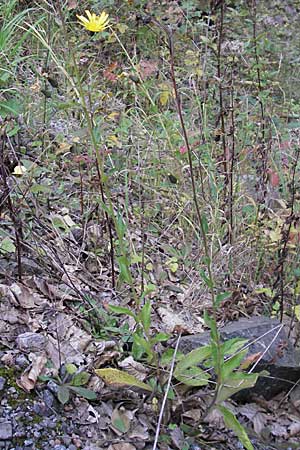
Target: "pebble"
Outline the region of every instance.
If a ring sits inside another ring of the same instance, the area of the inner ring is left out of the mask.
[[[42,334],[31,332],[26,332],[21,334],[17,337],[16,342],[18,347],[21,351],[30,352],[35,352],[44,350],[46,346],[47,340]]]
[[[0,422],[0,440],[8,440],[12,438],[13,436],[13,434],[12,423],[8,421],[2,421],[4,422]]]
[[[58,391],[58,386],[53,380],[49,380],[51,381],[48,381],[47,386],[48,390],[54,394],[56,395]]]
[[[67,448],[63,445],[55,445],[53,449],[56,450],[67,450]]]
[[[29,362],[25,355],[21,353],[22,354],[17,355],[17,357],[15,359],[15,363],[18,367],[23,368],[27,367],[29,364]]]
[[[4,377],[0,376],[0,390],[1,392],[4,388],[6,383],[6,379]]]
[[[71,444],[71,437],[67,435],[63,435],[62,438],[63,443],[68,446],[69,445]]]
[[[50,390],[46,389],[43,392],[43,399],[47,407],[52,408],[55,400],[55,398],[53,394]]]

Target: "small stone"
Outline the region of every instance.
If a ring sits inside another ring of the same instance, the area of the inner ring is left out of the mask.
[[[21,334],[17,337],[16,342],[18,347],[21,351],[30,352],[40,351],[44,350],[47,342],[47,340],[42,334],[31,332],[27,332],[22,334]]]
[[[77,450],[77,448],[74,444],[70,444],[72,445],[69,445],[68,450]]]
[[[58,391],[58,386],[53,380],[49,380],[51,381],[48,381],[47,386],[48,390],[54,394],[56,395]]]
[[[6,391],[11,395],[13,395],[17,393],[17,391],[15,387],[11,387]]]
[[[29,446],[33,445],[34,442],[33,439],[28,439],[24,441],[24,445],[25,447],[29,447]]]
[[[46,388],[43,392],[43,399],[46,406],[50,408],[53,407],[53,404],[55,400],[55,398],[51,391],[47,389]]]
[[[22,354],[17,355],[17,357],[15,359],[15,363],[18,367],[23,368],[27,367],[29,364],[29,362],[25,355],[21,353]]]
[[[62,440],[65,445],[69,446],[71,444],[71,440],[70,436],[66,435],[64,435],[63,437],[62,435]]]
[[[63,445],[55,445],[54,448],[54,450],[67,450],[67,448]]]
[[[13,434],[12,423],[7,421],[2,421],[4,422],[0,422],[0,440],[8,440],[12,438]]]
[[[0,390],[1,392],[4,388],[6,383],[6,379],[4,377],[0,376]]]

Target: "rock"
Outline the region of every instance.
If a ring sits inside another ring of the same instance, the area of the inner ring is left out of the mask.
[[[4,377],[0,376],[0,390],[1,392],[4,388],[6,383],[6,379]]]
[[[269,372],[271,378],[267,377],[259,377],[255,387],[241,391],[234,397],[240,400],[248,400],[254,395],[261,395],[267,399],[271,398],[281,392],[290,389],[293,384],[300,378],[300,352],[296,351],[287,337],[286,332],[278,320],[264,317],[254,317],[250,319],[243,319],[229,324],[219,330],[222,341],[237,337],[248,339],[251,344],[248,350],[247,357],[251,355],[260,354],[260,360],[255,368],[255,372],[259,372],[265,370]],[[210,339],[209,331],[195,335],[182,337],[179,346],[179,350],[186,353],[198,347],[208,344]]]
[[[27,367],[29,365],[29,361],[28,360],[24,354],[20,353],[20,354],[16,356],[15,361],[15,363],[18,367],[23,368]]]
[[[55,395],[57,395],[58,391],[58,384],[53,381],[54,380],[49,380],[47,384],[47,387],[49,391]]]
[[[47,341],[45,337],[42,335],[38,333],[30,332],[26,332],[24,333],[19,335],[16,340],[17,345],[20,350],[26,352],[32,352],[41,351],[45,349]]]
[[[12,423],[8,421],[4,421],[0,422],[0,440],[10,440],[13,436],[13,432]]]
[[[43,392],[43,399],[45,404],[48,408],[52,408],[55,401],[55,398],[53,394],[50,390],[46,389]]]

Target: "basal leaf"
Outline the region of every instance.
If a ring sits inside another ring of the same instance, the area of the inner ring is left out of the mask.
[[[233,413],[223,406],[219,405],[218,408],[221,413],[222,413],[226,427],[232,429],[243,445],[246,450],[254,450],[254,448],[245,430],[239,422]]]
[[[89,389],[77,386],[69,386],[70,391],[71,390],[80,396],[86,398],[84,399],[92,400],[96,400],[97,398],[97,396],[95,392]]]
[[[90,377],[90,376],[87,372],[83,371],[79,373],[75,374],[72,380],[72,386],[81,386],[87,383]]]
[[[104,380],[107,384],[116,386],[121,387],[135,387],[140,388],[144,390],[152,392],[151,387],[145,383],[142,382],[132,375],[128,374],[127,372],[121,371],[117,369],[111,368],[105,369],[99,369],[95,370],[95,373]]]
[[[69,388],[63,385],[59,385],[61,386],[58,386],[57,395],[59,402],[64,405],[65,404],[69,401],[70,395],[70,393]]]

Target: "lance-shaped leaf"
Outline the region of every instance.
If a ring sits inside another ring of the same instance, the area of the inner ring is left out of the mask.
[[[121,371],[117,369],[111,368],[105,369],[98,369],[94,372],[106,382],[106,383],[115,387],[135,387],[140,388],[144,390],[152,392],[152,388],[147,384],[142,382],[132,375],[128,374],[127,372]]]

